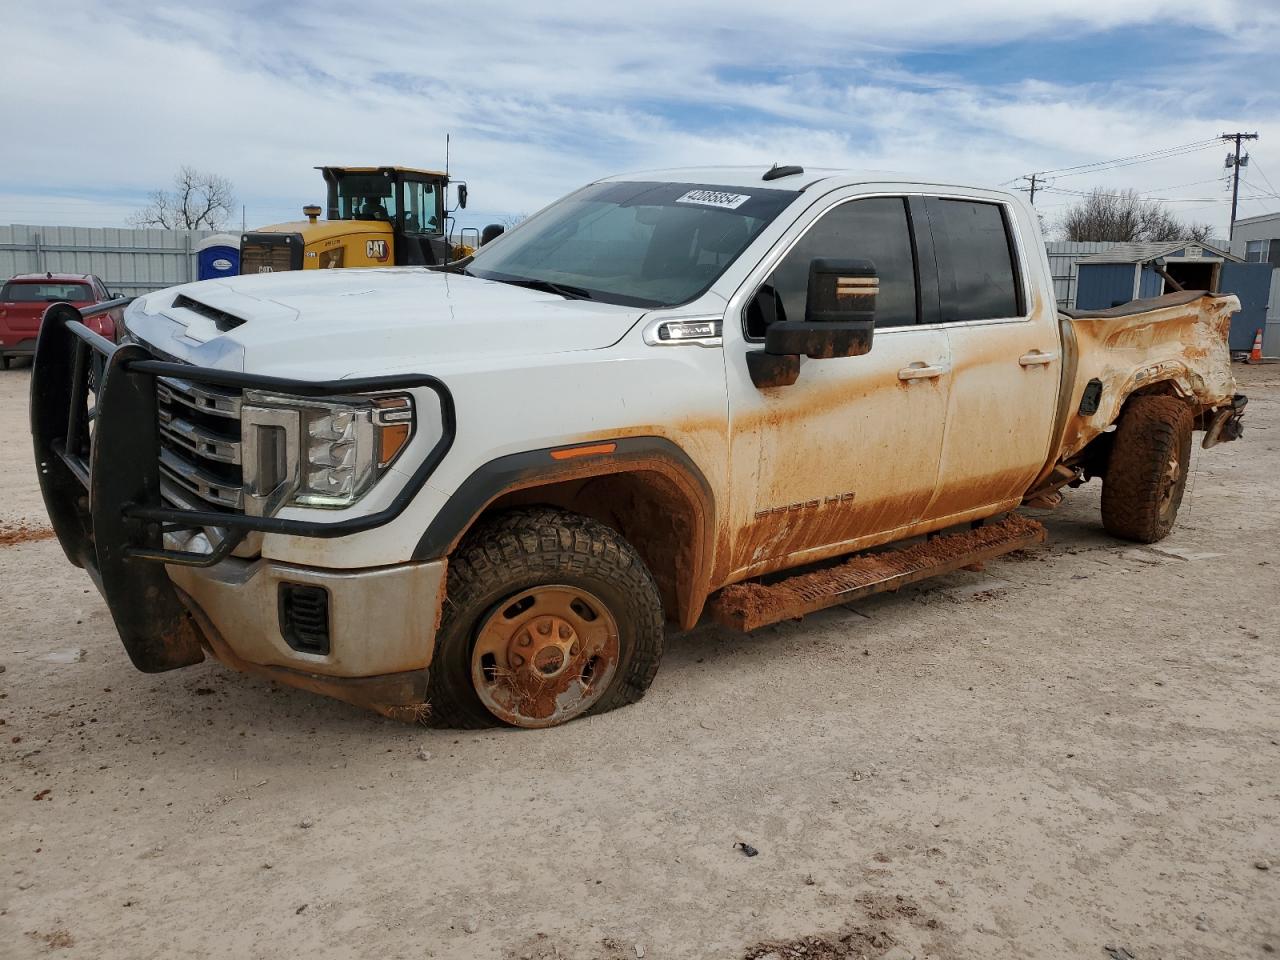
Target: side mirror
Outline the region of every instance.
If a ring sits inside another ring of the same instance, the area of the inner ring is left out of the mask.
[[[501,224],[494,223],[485,226],[481,234],[480,242],[482,246],[502,235],[505,231],[505,227]]]
[[[810,263],[804,320],[781,320],[768,325],[765,335],[765,350],[747,353],[748,368],[754,384],[761,388],[793,384],[798,377],[801,358],[821,359],[860,356],[871,351],[878,283],[875,265],[869,260],[842,260],[819,258]]]
[[[457,194],[458,208],[465,209],[467,205],[468,191],[467,185],[464,183],[459,183],[457,187]]]

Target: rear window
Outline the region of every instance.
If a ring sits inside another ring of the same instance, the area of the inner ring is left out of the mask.
[[[977,201],[928,198],[926,204],[933,233],[940,291],[942,322],[956,322],[1020,317],[1023,311],[1011,240],[1001,207],[995,204]]]
[[[0,301],[9,302],[88,302],[96,300],[89,285],[77,283],[39,282],[6,283],[0,293]]]

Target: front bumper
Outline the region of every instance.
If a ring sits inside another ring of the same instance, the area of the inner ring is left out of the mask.
[[[88,571],[105,600],[133,665],[145,672],[159,672],[201,662],[206,648],[231,665],[380,709],[422,702],[444,565],[423,564],[346,574],[265,564],[241,569],[227,558],[254,530],[328,539],[375,528],[400,515],[448,450],[454,435],[453,402],[445,386],[433,376],[409,375],[323,382],[290,381],[156,360],[141,344],[113,344],[84,325],[83,319],[123,305],[119,300],[81,313],[68,304],[54,304],[45,314],[38,342],[31,384],[31,426],[41,489],[51,523],[69,560]],[[440,439],[390,505],[376,513],[330,522],[179,509],[161,498],[159,468],[160,443],[155,378],[176,377],[242,388],[259,388],[315,397],[427,386],[439,395],[444,428]],[[282,659],[270,636],[279,619],[264,597],[291,570],[303,579],[327,578],[324,586],[346,597],[336,615],[348,641],[319,662]],[[214,530],[217,547],[208,553],[170,549],[165,534]],[[335,691],[362,686],[380,687],[379,700]],[[355,642],[362,608],[366,624],[363,641]],[[188,567],[181,588],[169,574]],[[360,596],[376,598],[377,613]]]
[[[219,662],[234,669],[339,699],[399,719],[416,720],[425,703],[427,677],[444,601],[446,560],[359,571],[332,571],[279,564],[264,560],[247,561],[231,558],[210,569],[174,566],[168,569],[179,597],[199,629],[204,646]],[[297,649],[285,639],[284,586],[320,587],[326,595],[328,652],[320,654]]]
[[[36,341],[34,337],[26,338],[16,335],[11,338],[0,339],[0,354],[13,357],[30,356],[34,355],[36,347]]]
[[[260,559],[250,561],[230,558],[211,568],[169,567],[169,576],[214,630],[236,660],[335,677],[383,675],[428,667],[444,595],[445,560],[355,571],[335,571],[282,564]],[[324,592],[328,653],[315,653],[291,646],[285,636],[283,590],[287,586],[318,587]]]

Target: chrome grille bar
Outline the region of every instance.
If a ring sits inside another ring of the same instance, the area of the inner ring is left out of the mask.
[[[160,409],[160,430],[163,438],[181,447],[191,454],[224,463],[237,464],[241,463],[240,441],[232,437],[219,434],[195,424],[185,419],[173,416],[168,410]]]
[[[239,513],[244,513],[244,499],[240,429],[241,392],[236,389],[189,382],[178,377],[156,378],[156,391],[160,452],[161,496],[171,504],[187,509],[192,507]]]
[[[241,486],[237,484],[230,484],[215,476],[206,473],[194,465],[162,447],[160,455],[160,467],[162,476],[205,501],[209,503],[239,511],[242,509],[243,495]]]
[[[205,386],[200,386],[175,378],[158,377],[156,383],[157,395],[161,403],[180,403],[199,411],[224,417],[238,419],[240,415],[241,397],[239,391],[231,391]]]

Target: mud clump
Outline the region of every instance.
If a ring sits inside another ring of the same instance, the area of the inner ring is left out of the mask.
[[[6,547],[47,540],[52,538],[56,535],[50,527],[34,527],[21,524],[16,526],[0,526],[0,547]]]
[[[76,940],[65,930],[60,929],[49,932],[28,931],[26,935],[33,940],[43,943],[49,949],[67,949],[74,946]]]
[[[921,930],[938,931],[941,927],[936,920],[924,916],[920,909],[908,899],[900,895],[890,898],[866,894],[856,900],[866,912],[869,923],[850,924],[838,933],[810,935],[787,941],[763,941],[752,946],[743,954],[743,960],[772,960],[778,958],[812,960],[856,960],[881,956],[900,943],[885,927],[904,922]]]

